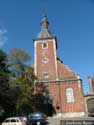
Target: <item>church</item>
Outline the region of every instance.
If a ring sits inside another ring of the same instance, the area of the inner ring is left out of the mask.
[[[50,98],[49,103],[50,104],[54,107],[56,115],[58,116],[69,117],[76,117],[81,116],[81,117],[86,115],[92,111],[93,111],[94,114],[94,80],[90,75],[88,78],[90,89],[90,94],[85,95],[83,89],[82,84],[82,80],[80,77],[80,75],[70,69],[70,68],[63,64],[63,63],[60,58],[57,57],[57,53],[56,52],[58,48],[57,43],[58,45],[58,42],[56,38],[51,32],[49,29],[49,24],[48,20],[46,16],[43,16],[42,20],[41,21],[41,29],[37,36],[34,40],[34,51],[35,49],[34,56],[34,72],[38,79],[37,80],[35,83],[36,94],[37,93],[41,93],[45,94]]]

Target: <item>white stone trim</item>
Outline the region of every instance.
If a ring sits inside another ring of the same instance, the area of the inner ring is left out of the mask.
[[[48,49],[48,41],[42,41],[42,49]],[[44,47],[44,44],[46,44],[46,47]]]
[[[37,51],[36,53],[36,47],[37,41],[34,41],[34,50],[35,48],[34,55],[34,71],[36,77],[37,75],[37,59],[36,55]]]
[[[66,113],[58,113],[52,117],[55,118],[62,118],[60,117],[65,118],[71,118],[84,117],[86,115],[85,112],[70,112]]]
[[[64,113],[61,115],[65,118],[77,117],[81,117],[85,115],[85,112],[72,112],[68,113]]]
[[[58,75],[57,66],[57,62],[56,49],[56,42],[54,38],[53,40],[54,48],[54,52],[55,62],[56,74],[56,80],[58,80]]]

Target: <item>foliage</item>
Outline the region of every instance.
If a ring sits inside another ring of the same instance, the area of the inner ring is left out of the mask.
[[[12,49],[9,54],[9,57],[10,67],[11,65],[10,69],[12,73],[10,80],[10,85],[13,86],[17,86],[20,90],[19,96],[17,100],[16,109],[17,113],[26,113],[30,112],[31,109],[32,111],[31,100],[31,94],[33,93],[34,85],[34,81],[36,78],[34,74],[33,68],[32,67],[25,64],[25,62],[29,60],[30,58],[30,57],[24,50],[20,49]]]
[[[46,100],[45,96],[44,95],[39,93],[39,94],[32,95],[32,107],[34,112],[41,111],[39,112],[43,112],[43,111],[45,107],[44,108],[45,105],[44,104]]]
[[[18,96],[18,93],[19,89],[17,88],[8,88],[6,91],[2,92],[2,95],[0,101],[1,99],[1,104],[4,109],[4,112],[8,114],[14,114],[15,113],[15,109]]]
[[[34,69],[30,66],[26,64],[27,63],[25,62],[30,60],[30,57],[28,53],[21,49],[12,49],[8,55],[0,49],[0,108],[3,108],[5,112],[5,113],[10,114],[27,114],[32,112],[39,111],[44,113],[48,115],[50,111],[50,115],[52,110],[52,106],[51,103],[48,102],[52,102],[51,101],[48,95],[49,95],[48,90],[45,89],[45,95],[38,93],[40,94],[34,94],[34,81],[37,79],[34,74]],[[7,59],[8,56],[8,61]]]
[[[0,108],[2,107],[4,110],[4,112],[9,114],[12,113],[12,114],[19,113],[27,113],[32,111],[31,100],[31,94],[33,93],[34,87],[34,81],[36,78],[34,74],[33,68],[30,66],[26,65],[26,62],[30,60],[30,57],[28,53],[21,49],[12,49],[8,55],[0,49]],[[8,56],[8,61],[7,59]]]
[[[30,109],[32,112],[32,107],[31,102],[32,104],[31,97],[32,92],[33,94],[34,88],[34,81],[36,78],[33,72],[33,70],[30,66],[26,66],[24,71],[20,79],[19,80],[19,84],[22,86],[20,87],[21,93],[18,100],[17,107],[17,111],[20,112],[24,112],[22,113],[26,112],[26,113],[30,112]]]
[[[11,49],[8,55],[9,62],[11,67],[10,66],[10,70],[12,70],[13,75],[17,77],[20,77],[22,74],[24,70],[25,66],[25,64],[23,64],[31,59],[31,58],[29,54],[22,49],[13,48],[12,51]]]
[[[13,111],[15,105],[14,101],[16,100],[14,100],[15,94],[16,94],[14,90],[12,91],[13,90],[9,88],[9,80],[10,72],[8,68],[9,67],[7,59],[7,57],[6,53],[1,50],[0,51],[0,107],[2,107],[2,109],[0,109],[7,113],[10,113],[10,111]]]
[[[30,55],[25,51],[22,49],[14,48],[10,50],[9,57],[13,62],[21,62],[22,63],[27,61],[31,59]]]
[[[3,91],[3,90],[8,88],[8,76],[9,70],[8,72],[7,58],[6,59],[7,55],[1,50],[0,51],[0,95]]]
[[[8,68],[7,57],[6,53],[1,50],[0,51],[0,77],[1,75],[3,79],[5,75],[5,77],[7,77],[9,72]]]

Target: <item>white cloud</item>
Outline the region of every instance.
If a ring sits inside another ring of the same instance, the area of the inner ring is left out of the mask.
[[[7,31],[6,29],[0,29],[0,48],[2,48],[7,41],[8,39],[6,35]]]

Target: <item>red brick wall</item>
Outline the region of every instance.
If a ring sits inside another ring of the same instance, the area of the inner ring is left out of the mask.
[[[54,101],[54,106],[56,110],[56,112],[65,112],[63,113],[67,112],[65,113],[70,112],[82,112],[84,111],[83,96],[79,87],[78,83],[76,82],[68,82],[70,83],[62,82],[54,82],[56,83],[51,83],[50,86],[50,92],[53,97]],[[74,92],[74,97],[75,101],[71,103],[67,103],[66,96],[66,89],[69,88],[73,88]],[[57,104],[60,108],[58,111],[57,106]]]
[[[91,94],[94,94],[94,81],[92,77],[90,76],[89,75],[88,80],[90,91]]]
[[[69,80],[67,79],[72,80],[70,79],[74,80],[77,79],[77,74],[71,70],[70,70],[68,66],[66,66],[62,63],[59,61],[57,61],[58,74],[59,80]]]
[[[43,72],[48,72],[49,76],[49,79],[52,80],[56,79],[56,72],[55,61],[54,48],[53,41],[51,40],[46,41],[48,44],[48,48],[46,49],[47,48],[43,49],[42,47],[42,43],[44,42],[38,42],[36,48],[37,51],[36,52],[37,64],[37,68],[36,66],[37,70],[37,76],[39,80],[43,80]],[[46,56],[44,56],[42,52],[45,50],[49,51],[48,52],[48,56],[47,54],[46,58],[50,59],[49,60],[47,64],[42,63],[42,59]]]
[[[63,92],[61,92],[61,96],[62,100],[61,98],[62,102],[62,108],[63,112],[79,112],[84,111],[82,109],[81,100],[82,102],[81,98],[81,94],[79,88],[78,83],[72,82],[74,83],[70,82],[72,83],[66,83],[62,85],[61,90],[63,90]],[[66,100],[66,95],[65,91],[67,88],[68,87],[73,88],[74,92],[74,98],[76,100],[72,103],[67,103]]]
[[[61,62],[57,61],[57,63],[56,63],[54,43],[53,40],[49,40],[45,42],[49,43],[48,44],[48,48],[43,49],[42,46],[43,41],[42,43],[42,41],[38,41],[36,44],[36,55],[37,61],[36,59],[37,68],[36,66],[37,76],[39,81],[43,81],[43,72],[47,72],[49,75],[49,79],[48,81],[52,80],[56,81],[56,76],[57,74],[55,74],[58,72],[58,76],[58,80],[64,81],[62,82],[53,82],[49,83],[49,88],[50,94],[53,98],[53,104],[56,110],[56,112],[82,112],[84,111],[83,96],[83,92],[82,88],[81,83],[78,83],[77,78],[77,74],[71,70],[63,64]],[[66,98],[66,94],[65,92],[68,87],[72,88],[74,91],[75,101],[72,103],[67,103]],[[47,64],[43,64],[41,60],[44,58],[44,55],[42,54],[43,50],[47,50],[48,51],[48,55],[45,57],[49,59],[49,62]],[[56,67],[57,65],[57,71],[56,73]]]

